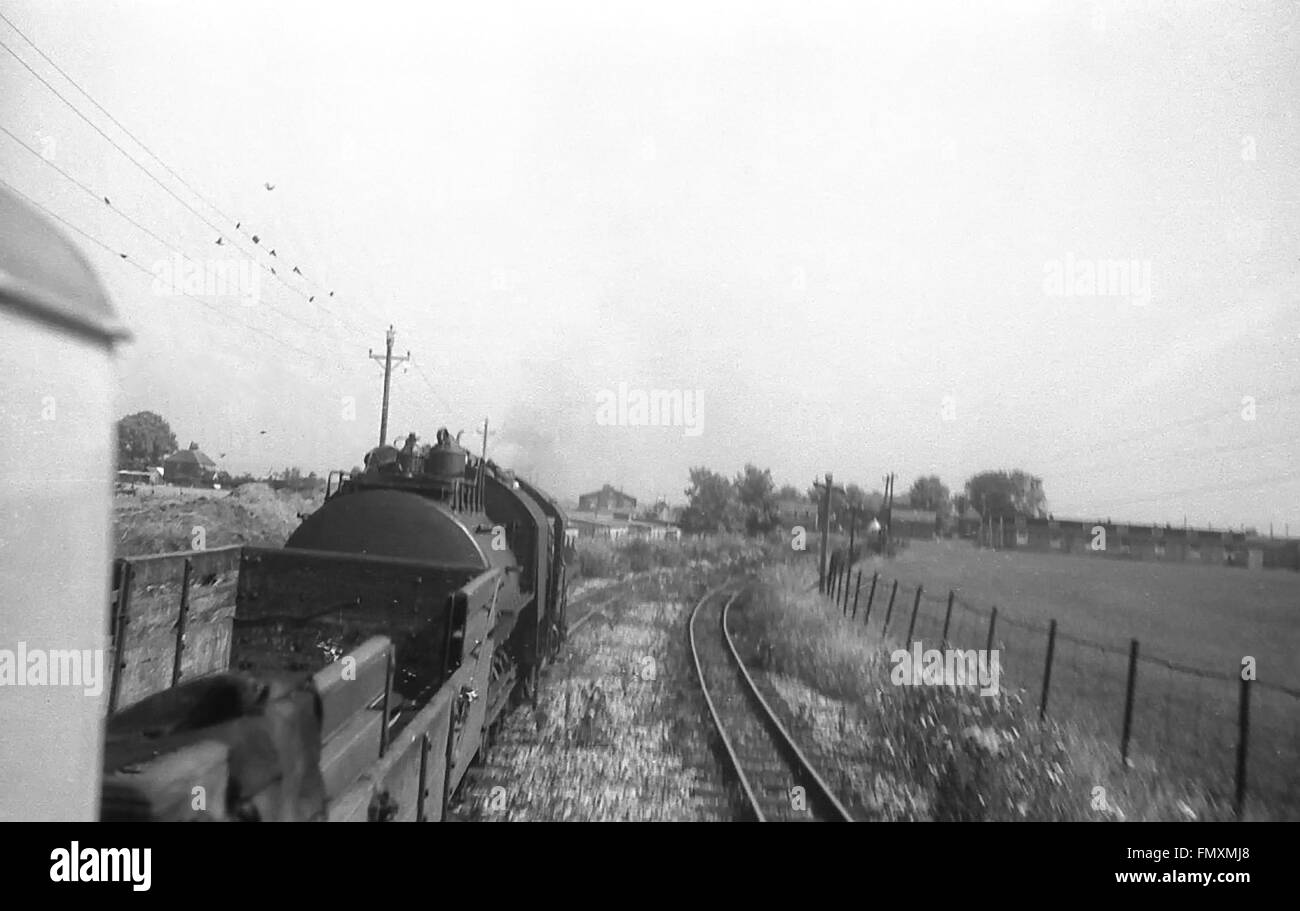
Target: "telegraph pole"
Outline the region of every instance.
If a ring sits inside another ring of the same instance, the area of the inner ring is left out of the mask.
[[[890,473],[884,477],[885,489],[883,508],[885,516],[885,521],[882,525],[881,532],[881,556],[887,555],[889,539],[892,534],[892,513],[894,482],[894,474]]]
[[[487,442],[489,434],[489,420],[485,416],[482,433],[483,438],[481,452],[481,459],[485,464],[486,460],[486,454]]]
[[[394,363],[403,363],[410,359],[409,349],[405,356],[393,357],[393,349],[395,338],[395,331],[391,324],[386,335],[386,353],[382,356],[374,354],[373,350],[369,350],[369,357],[377,362],[382,362],[384,366],[384,377],[379,446],[386,445],[390,394],[391,371]]]
[[[821,482],[814,482],[814,488],[820,489],[824,487],[825,491],[822,510],[824,523],[822,527],[821,547],[819,559],[819,591],[825,591],[827,568],[828,549],[832,501],[832,490],[837,489],[844,493],[844,488],[834,488],[832,473],[827,472],[824,486]]]
[[[485,487],[486,453],[489,433],[489,420],[485,417],[482,430],[478,431],[483,437],[477,484],[481,497]]]

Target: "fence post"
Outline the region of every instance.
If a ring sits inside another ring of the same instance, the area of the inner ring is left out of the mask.
[[[176,687],[180,681],[182,674],[182,666],[186,641],[186,631],[188,618],[192,569],[192,559],[186,556],[184,563],[180,603],[177,617],[171,686]]]
[[[946,647],[948,640],[948,634],[955,594],[950,588],[947,604],[942,636],[942,641]]]
[[[898,587],[898,580],[894,580],[888,605],[886,617],[882,629],[882,639],[887,631],[892,614],[892,610]]]
[[[1123,765],[1127,765],[1127,756],[1130,739],[1136,680],[1139,648],[1138,640],[1132,639],[1130,646],[1129,662],[1121,745],[1121,761]]]
[[[118,598],[115,606],[116,620],[113,626],[113,636],[112,641],[113,661],[107,710],[110,715],[117,709],[122,673],[125,667],[124,657],[127,626],[130,614],[130,596],[134,573],[134,564],[128,561],[123,561],[118,591]]]
[[[907,634],[905,638],[905,644],[911,643],[922,594],[923,587],[918,584],[914,601],[914,605],[910,620]]]
[[[853,606],[852,619],[856,619],[862,579],[862,571],[861,567],[858,571],[853,600]]]
[[[1239,703],[1238,736],[1236,766],[1235,812],[1239,821],[1243,814],[1247,785],[1247,772],[1249,725],[1250,691],[1251,679],[1244,676],[1241,681]]]
[[[1054,649],[1057,627],[1057,621],[1053,618],[1050,623],[1043,683],[1040,704],[1040,720],[1045,719],[1046,706],[1048,701],[1051,675],[1054,655]]]
[[[997,616],[997,608],[995,604],[992,608],[987,636],[986,649],[986,653],[991,653],[993,646],[995,632],[995,628]]]
[[[873,602],[879,574],[878,571],[874,571],[869,594],[868,602],[864,616],[864,625],[869,625],[869,618]]]
[[[853,576],[851,557],[846,563],[846,568],[844,582],[842,588],[842,613],[846,618],[848,614],[849,592],[850,585]]]

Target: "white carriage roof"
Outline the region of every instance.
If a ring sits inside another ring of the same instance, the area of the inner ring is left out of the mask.
[[[0,307],[22,310],[29,316],[110,343],[130,336],[117,319],[107,295],[85,256],[55,226],[12,193],[0,187]]]

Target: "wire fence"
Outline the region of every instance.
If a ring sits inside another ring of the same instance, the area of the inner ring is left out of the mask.
[[[1300,689],[1252,679],[1239,667],[1212,672],[1145,654],[1138,639],[1124,649],[1076,636],[1055,620],[1041,622],[970,602],[952,592],[930,592],[921,583],[856,568],[835,552],[829,565],[822,591],[836,603],[846,621],[861,624],[886,640],[926,649],[997,650],[1001,685],[1019,690],[1026,705],[1042,716],[1067,721],[1115,749],[1119,763],[1130,764],[1137,755],[1151,758],[1172,775],[1198,781],[1214,799],[1230,803],[1240,817],[1245,812],[1247,797],[1273,816],[1300,818]]]

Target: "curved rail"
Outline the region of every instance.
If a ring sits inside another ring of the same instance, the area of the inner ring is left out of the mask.
[[[759,693],[726,628],[728,612],[743,590],[724,585],[707,593],[693,609],[688,625],[692,656],[701,688],[725,751],[754,817],[759,821],[809,819],[827,821],[852,821],[852,816],[837,798]],[[805,785],[808,801],[806,812],[795,810],[790,801],[790,786]],[[717,619],[700,627],[696,620],[720,603],[722,607],[712,615]],[[712,673],[706,674],[702,653],[706,656]],[[730,724],[723,722],[724,711],[730,718]]]

